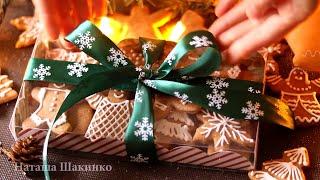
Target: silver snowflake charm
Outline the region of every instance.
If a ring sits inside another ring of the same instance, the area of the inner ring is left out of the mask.
[[[150,41],[147,42],[142,45],[142,49],[145,54],[148,50],[150,51],[154,51],[154,50],[157,46]]]
[[[80,33],[78,36],[79,38],[75,40],[75,43],[80,46],[78,47],[82,50],[86,49],[84,48],[90,49],[92,48],[92,44],[95,40],[95,37],[92,37],[90,31],[85,32],[87,33]]]
[[[149,157],[145,157],[141,154],[137,154],[137,156],[130,156],[130,160],[131,162],[142,163],[148,163]]]
[[[137,127],[137,129],[134,133],[136,137],[141,137],[141,140],[144,141],[148,141],[149,137],[152,138],[153,136],[153,124],[148,122],[149,118],[148,117],[144,117],[143,116],[142,121],[139,121],[135,122],[135,127]]]
[[[189,100],[189,96],[186,94],[181,94],[178,92],[174,92],[175,97],[179,98],[180,100],[181,98],[181,103],[184,105],[188,103],[192,103],[193,102]]]
[[[47,77],[51,76],[50,69],[52,68],[49,66],[44,66],[44,64],[40,64],[38,68],[34,68],[33,70],[34,74],[33,73],[33,78],[38,78],[39,80],[43,80]]]
[[[246,115],[245,119],[250,119],[257,120],[261,117],[264,116],[264,113],[261,109],[260,111],[260,106],[261,106],[258,102],[254,103],[253,103],[250,101],[249,101],[245,104],[247,104],[247,107],[243,107],[241,111],[243,114],[247,114]]]
[[[261,91],[257,89],[252,88],[254,87],[249,87],[248,89],[248,93],[249,92],[253,94],[261,94]]]
[[[221,89],[229,87],[229,83],[224,81],[226,80],[223,78],[213,78],[212,80],[208,80],[207,79],[206,84],[210,86],[210,88],[215,89]]]
[[[135,101],[141,103],[142,103],[143,98],[142,100],[142,94],[143,96],[144,92],[140,90],[139,89],[136,93],[135,97]]]
[[[114,67],[119,67],[120,63],[123,66],[125,66],[129,63],[126,61],[126,57],[120,50],[116,50],[115,48],[110,48],[109,53],[110,51],[110,55],[106,57],[109,62],[112,62]]]
[[[208,37],[204,36],[200,37],[198,36],[194,36],[190,42],[189,44],[192,46],[194,46],[196,48],[205,47],[209,47],[207,46],[213,45],[213,42],[208,40]]]
[[[70,63],[67,67],[68,70],[71,70],[67,73],[71,76],[76,75],[76,77],[82,77],[84,72],[88,72],[89,68],[88,67],[87,68],[85,64],[75,63],[72,66]]]
[[[207,98],[209,102],[208,105],[211,107],[216,107],[217,109],[221,109],[223,105],[228,103],[228,101],[225,97],[226,92],[224,91],[220,91],[216,89],[213,89],[212,93],[211,94],[207,94]]]
[[[176,60],[176,54],[169,54],[169,56],[163,61],[167,63],[171,66],[172,66],[172,62]]]
[[[213,112],[211,113],[207,111],[206,111],[204,116],[202,117],[207,118],[208,118],[208,123],[200,128],[202,129],[201,134],[206,138],[207,138],[212,135],[213,132],[217,132],[220,135],[218,139],[215,143],[215,147],[220,147],[229,144],[229,139],[236,140],[234,141],[239,140],[243,142],[248,142],[253,144],[254,140],[246,136],[246,132],[241,130],[241,127],[240,122],[235,120],[235,119],[224,116]]]
[[[143,82],[145,85],[154,89],[157,89],[155,85],[152,80],[144,80]]]

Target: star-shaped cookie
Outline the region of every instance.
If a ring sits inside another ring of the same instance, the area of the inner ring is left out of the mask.
[[[20,35],[15,45],[16,48],[21,48],[29,46],[34,44],[35,43],[39,33],[40,33],[40,25],[38,19],[34,17],[28,16],[21,16],[21,17],[14,19],[13,18],[10,22],[10,24],[14,26],[19,30],[23,31]]]
[[[157,11],[158,12],[151,13],[147,7],[134,6],[131,10],[131,12],[129,16],[124,15],[120,14],[117,13],[110,17],[122,23],[123,23],[122,33],[123,35],[123,39],[135,38],[136,39],[140,37],[152,38],[156,38],[163,39],[160,31],[159,28],[165,24],[170,21],[174,14],[170,11],[165,9]]]

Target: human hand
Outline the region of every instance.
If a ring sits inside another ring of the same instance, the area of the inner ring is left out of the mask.
[[[237,0],[221,0],[216,8],[216,14],[218,18],[209,29],[216,37],[222,48],[226,60],[231,63],[238,63],[241,59],[245,58],[255,51],[263,47],[280,40],[282,38],[293,28],[309,16],[317,6],[317,0],[242,0],[239,4]]]
[[[102,16],[106,14],[106,0],[45,0],[33,0],[36,10],[38,13],[40,21],[43,25],[44,31],[46,32],[47,36],[50,40],[55,40],[59,38],[63,39],[67,35],[81,23],[88,19],[93,19]]]

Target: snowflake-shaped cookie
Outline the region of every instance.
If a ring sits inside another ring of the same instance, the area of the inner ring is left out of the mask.
[[[141,154],[137,154],[137,156],[130,156],[130,160],[131,162],[142,163],[147,163],[149,159],[149,157],[145,157]]]
[[[264,116],[264,112],[259,108],[261,107],[260,103],[256,102],[257,103],[252,103],[251,101],[247,101],[247,105],[246,107],[242,107],[241,112],[246,115],[245,119],[250,119],[257,120],[261,117]]]
[[[70,63],[67,67],[68,70],[71,70],[67,73],[71,76],[76,75],[76,77],[82,77],[84,72],[88,72],[89,68],[88,67],[87,68],[85,64],[75,63],[72,66]]]
[[[33,78],[38,78],[39,80],[43,80],[47,77],[51,76],[50,69],[52,68],[49,66],[44,66],[44,64],[40,64],[38,68],[34,68],[33,70],[34,74],[33,73]]]
[[[78,36],[78,39],[75,40],[75,43],[80,46],[78,47],[82,50],[86,49],[84,48],[90,49],[92,48],[92,44],[95,40],[95,37],[92,37],[90,31],[88,31],[84,33],[80,33]]]
[[[142,45],[142,49],[145,54],[148,50],[150,51],[154,51],[154,50],[157,46],[150,41],[147,42]]]
[[[207,46],[213,45],[213,42],[207,39],[209,38],[205,36],[198,37],[200,36],[194,36],[190,42],[189,44],[192,46],[194,46],[196,48],[205,47],[209,47]]]
[[[109,62],[112,62],[114,67],[118,67],[120,65],[125,66],[129,63],[126,61],[126,57],[120,50],[116,50],[115,48],[110,48],[109,53],[110,51],[110,55],[106,57]]]
[[[215,148],[220,147],[222,147],[230,144],[230,140],[237,141],[243,143],[253,143],[254,141],[252,138],[248,137],[248,136],[247,132],[243,131],[240,122],[235,120],[235,119],[224,116],[213,112],[211,113],[207,111],[205,111],[203,116],[202,117],[204,124],[200,127],[197,129],[194,139],[198,136],[204,137],[205,139],[212,138],[208,140],[214,141],[214,146]]]
[[[148,122],[149,118],[148,117],[144,117],[143,116],[142,121],[139,121],[135,122],[135,127],[138,129],[134,131],[135,136],[137,137],[141,137],[141,140],[144,141],[148,141],[149,137],[152,138],[153,136],[153,124]]]

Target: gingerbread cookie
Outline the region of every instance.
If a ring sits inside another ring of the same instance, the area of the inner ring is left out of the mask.
[[[54,48],[56,49],[47,50],[45,56],[46,59],[61,60],[67,61],[70,62],[75,62],[83,64],[99,64],[98,61],[97,61],[83,52],[71,52],[61,48]]]
[[[254,139],[251,138],[249,133],[242,129],[242,125],[240,121],[218,114],[214,112],[203,111],[203,113],[197,115],[198,119],[203,123],[196,131],[195,135],[193,136],[193,140],[200,143],[204,144],[208,144],[208,154],[212,154],[217,151],[221,150],[228,149],[231,142],[235,142],[239,144],[246,145],[251,145],[254,143]]]
[[[306,126],[319,123],[320,117],[320,105],[316,95],[320,92],[320,79],[310,80],[308,74],[305,70],[296,67],[292,69],[290,73],[288,78],[284,79],[280,76],[278,71],[274,74],[267,75],[267,84],[271,89],[274,92],[280,93],[282,101],[286,102],[291,109],[294,113],[297,125]]]
[[[71,90],[65,89],[61,89],[65,86],[58,86],[54,84],[49,87],[37,87],[32,90],[31,94],[32,98],[36,100],[39,104],[39,105],[35,112],[33,112],[31,116],[22,122],[22,129],[33,128],[47,128],[52,125],[52,123],[60,107],[67,96]],[[67,132],[73,132],[81,134],[84,134],[85,130],[88,126],[93,114],[92,110],[88,104],[84,102],[81,102],[74,106],[69,110],[61,115],[55,123],[52,131],[56,134],[63,134]]]
[[[263,167],[262,171],[251,171],[247,174],[251,180],[305,180],[306,178],[303,172],[302,168],[304,167],[308,167],[310,164],[307,148],[302,147],[290,150],[284,152],[283,155],[282,159],[269,161],[263,163]]]
[[[125,131],[128,125],[131,115],[132,111],[132,103],[128,100],[124,99],[125,95],[121,95],[121,92],[117,91],[110,90],[109,93],[108,98],[103,98],[98,106],[90,124],[84,136],[92,141],[95,141],[102,138],[115,138],[121,141],[124,139]],[[110,96],[112,100],[108,100]],[[116,94],[116,97],[113,95]]]
[[[187,10],[182,16],[180,21],[181,21],[184,27],[185,27],[185,31],[183,33],[180,37],[183,37],[189,33],[194,31],[201,30],[206,30],[207,28],[205,26],[205,22],[204,18],[197,13],[191,10]]]
[[[16,43],[15,47],[17,48],[21,48],[29,46],[34,44],[35,43],[37,38],[40,33],[40,24],[37,18],[33,17],[26,16],[22,16],[22,17],[17,18],[10,21],[10,23],[18,29],[22,31],[23,31],[20,35],[18,40]]]
[[[15,90],[12,89],[13,85],[13,81],[9,79],[7,75],[0,75],[0,104],[4,104],[4,103],[8,102],[17,98],[18,94]]]
[[[123,32],[120,33],[124,36],[120,39],[128,39],[132,38],[136,39],[140,37],[143,37],[157,39],[163,39],[160,31],[159,28],[171,20],[173,13],[168,10],[164,9],[163,9],[151,14],[149,10],[146,6],[141,7],[139,6],[135,6],[131,8],[131,12],[129,16],[124,15],[116,13],[110,17],[112,18],[119,22],[123,23]]]

